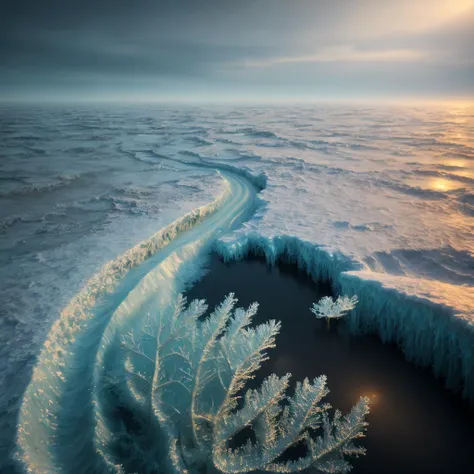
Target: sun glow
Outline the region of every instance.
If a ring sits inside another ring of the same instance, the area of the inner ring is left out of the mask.
[[[417,24],[420,29],[429,28],[445,23],[461,16],[474,8],[474,0],[432,0],[421,2],[413,2],[412,0],[409,2],[403,2],[403,9],[406,13],[407,8],[413,9],[412,11],[413,15],[411,19],[415,20],[413,27]]]
[[[439,176],[437,177],[420,177],[404,179],[404,183],[411,187],[416,188],[427,190],[431,190],[441,192],[447,192],[459,189],[466,187],[465,183],[448,176],[444,177]],[[461,177],[463,175],[458,175]]]
[[[454,183],[447,179],[441,178],[437,178],[433,180],[432,180],[430,184],[431,184],[431,189],[438,191],[445,192],[450,190],[455,189],[460,186],[456,186]]]
[[[474,1],[472,0],[458,0],[456,1],[446,1],[446,10],[453,15],[458,15],[464,13],[474,7]]]
[[[434,28],[460,18],[474,8],[474,0],[399,0],[395,2],[379,2],[373,5],[370,11],[362,9],[352,15],[352,24],[357,26],[357,33],[365,37],[384,35],[394,33],[412,33],[424,31]]]

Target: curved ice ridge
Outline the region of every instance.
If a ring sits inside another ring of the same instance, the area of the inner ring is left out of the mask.
[[[471,314],[460,314],[452,307],[442,301],[437,301],[428,292],[430,283],[423,279],[423,288],[416,288],[416,280],[367,271],[363,265],[340,253],[333,253],[318,245],[292,236],[282,235],[268,237],[257,234],[248,234],[238,231],[235,236],[220,238],[215,247],[216,252],[226,261],[239,260],[251,254],[264,256],[268,264],[273,265],[279,260],[295,264],[311,276],[316,281],[320,280],[329,281],[337,293],[350,295],[357,294],[360,301],[356,309],[346,317],[353,333],[377,333],[384,342],[396,342],[409,361],[423,367],[431,367],[435,376],[444,378],[447,387],[460,392],[474,405],[474,327]],[[444,286],[446,292],[456,292],[461,299],[470,291],[469,287],[432,282],[433,286]]]
[[[17,456],[28,472],[67,473],[82,473],[119,471],[103,450],[113,433],[105,421],[108,409],[101,404],[101,388],[114,373],[113,358],[120,342],[120,335],[156,308],[166,306],[191,282],[201,274],[205,260],[218,236],[239,227],[252,216],[259,203],[257,194],[260,189],[247,177],[223,168],[219,173],[227,183],[226,190],[217,200],[193,211],[169,225],[150,238],[104,266],[69,303],[51,329],[34,369],[31,381],[24,395],[19,417],[17,440],[18,448]]]

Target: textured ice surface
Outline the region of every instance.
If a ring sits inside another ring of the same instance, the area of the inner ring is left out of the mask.
[[[391,275],[390,282],[383,276],[386,285],[401,289],[414,286],[410,278],[416,279],[417,294],[422,294],[424,284],[434,299],[442,298],[444,304],[465,315],[471,316],[474,305],[471,291],[448,292],[436,282],[472,287],[474,280],[474,109],[403,109],[331,107],[320,109],[309,108],[297,109],[247,110],[239,115],[220,119],[220,127],[211,134],[215,145],[199,152],[201,156],[246,167],[256,173],[265,172],[269,178],[261,197],[268,204],[241,234],[252,232],[270,238],[280,235],[289,235],[315,244],[331,253],[341,253],[371,273],[371,278],[377,278],[376,274]],[[226,135],[233,144],[223,148],[221,142]]]
[[[245,179],[254,176],[264,205],[234,233],[223,236],[217,248],[226,258],[238,258],[252,249],[264,252],[269,260],[287,255],[318,277],[329,277],[338,285],[362,293],[361,306],[371,310],[375,319],[353,325],[384,334],[386,339],[398,339],[400,321],[413,323],[413,317],[425,314],[416,321],[425,352],[420,362],[437,364],[439,373],[452,374],[454,387],[466,365],[433,360],[433,348],[425,347],[433,339],[432,321],[454,321],[460,324],[459,334],[472,329],[474,270],[474,109],[357,108],[340,106],[308,107],[175,108],[154,106],[141,108],[107,107],[98,108],[2,109],[0,121],[0,263],[3,271],[0,281],[0,385],[10,387],[0,395],[2,445],[10,452],[20,398],[30,377],[32,364],[51,326],[63,308],[87,280],[106,263],[192,209],[213,201],[226,187],[214,168],[237,170]],[[425,313],[419,311],[419,303],[429,303]],[[386,327],[380,326],[383,315],[389,315]],[[406,314],[395,312],[402,304]],[[464,355],[472,360],[470,349]]]

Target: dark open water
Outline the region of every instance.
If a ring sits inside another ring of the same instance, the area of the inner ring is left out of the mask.
[[[319,321],[308,311],[311,304],[323,296],[332,294],[328,285],[317,285],[307,276],[288,264],[270,269],[262,260],[255,258],[227,265],[214,255],[210,265],[210,272],[187,293],[188,299],[205,298],[212,307],[219,303],[228,292],[235,292],[239,305],[246,306],[255,301],[261,303],[255,324],[271,319],[282,320],[282,330],[277,339],[277,348],[271,351],[270,358],[261,369],[255,382],[272,373],[283,375],[288,372],[293,373],[293,383],[306,377],[312,378],[324,373],[328,376],[328,385],[331,391],[327,400],[346,413],[362,394],[372,398],[372,411],[369,417],[368,437],[361,441],[368,451],[365,457],[353,460],[353,474],[465,474],[474,472],[474,414],[457,395],[449,392],[426,370],[419,369],[409,364],[395,346],[382,344],[376,336],[357,337],[350,335],[344,322],[331,323],[331,329],[327,330],[325,322]]]

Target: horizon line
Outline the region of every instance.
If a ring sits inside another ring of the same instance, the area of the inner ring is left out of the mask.
[[[378,105],[440,105],[463,106],[469,107],[474,105],[474,97],[416,97],[412,96],[370,97],[319,97],[315,96],[277,97],[224,97],[220,96],[212,97],[172,97],[168,98],[162,97],[132,97],[128,98],[121,96],[98,97],[88,96],[82,98],[76,97],[68,98],[63,96],[59,97],[4,97],[0,97],[0,105],[92,105],[96,104],[113,105],[191,105],[294,105],[331,104]]]

